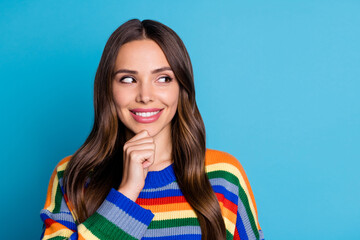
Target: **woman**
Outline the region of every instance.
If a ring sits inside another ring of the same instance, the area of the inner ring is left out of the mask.
[[[263,239],[258,222],[255,201],[249,184],[243,169],[234,157],[224,152],[206,149],[204,125],[195,101],[195,93],[192,68],[189,56],[183,43],[173,30],[157,21],[133,19],[120,26],[110,37],[104,49],[95,78],[94,91],[95,118],[92,131],[83,145],[73,156],[65,158],[59,163],[52,176],[44,209],[40,212],[44,224],[43,239],[223,239]]]

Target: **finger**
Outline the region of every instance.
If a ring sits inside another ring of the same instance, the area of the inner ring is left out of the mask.
[[[137,134],[133,137],[126,142],[132,142],[142,138],[150,136],[147,130],[143,130]]]
[[[139,163],[143,163],[147,161],[148,162],[152,164],[154,162],[155,154],[154,150],[150,149],[145,149],[141,150],[137,150],[133,151],[129,154],[129,156],[131,159],[131,160]]]
[[[141,150],[150,150],[155,151],[155,143],[144,143],[142,144],[130,146],[126,149],[126,154],[128,155],[132,153],[130,152]]]
[[[151,137],[144,137],[146,138],[142,138],[131,142],[127,142],[124,144],[125,148],[129,148],[128,147],[142,144],[147,143],[154,143],[154,139]]]

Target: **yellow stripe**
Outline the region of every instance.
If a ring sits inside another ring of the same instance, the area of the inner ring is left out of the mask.
[[[66,162],[62,164],[57,167],[57,172],[64,171],[65,170],[68,163],[69,162]]]
[[[57,190],[57,189],[59,186],[59,180],[57,174],[56,174],[54,178],[54,180],[51,192],[51,203],[49,207],[46,209],[49,210],[51,212],[54,210],[55,206],[55,198]],[[68,162],[65,162],[65,163],[57,167],[57,172],[65,170],[66,167]]]
[[[238,169],[232,165],[227,163],[216,163],[218,164],[214,164],[206,166],[206,172],[210,172],[222,170],[226,171],[236,176],[239,180],[240,184],[244,190],[248,198],[248,200],[252,214],[254,218],[255,222],[259,229],[259,226],[255,209],[252,201],[251,200],[250,194],[243,177]]]
[[[59,236],[68,237],[70,237],[74,232],[69,229],[65,228],[60,230],[59,230],[53,233],[48,235],[43,235],[45,236],[41,239],[44,240],[51,239],[51,238]]]
[[[219,202],[220,207],[221,209],[222,215],[227,217],[232,223],[236,223],[236,217],[237,217],[236,213],[234,213],[230,210],[224,206],[223,202]]]
[[[155,215],[153,219],[153,221],[157,221],[162,220],[162,221],[167,220],[179,219],[184,218],[197,218],[196,213],[192,210],[186,210],[184,211],[177,211],[165,212],[161,212],[155,213]],[[223,217],[225,224],[226,228],[230,233],[234,234],[235,228],[235,223],[231,222],[228,218],[224,217]]]
[[[233,236],[235,232],[235,224],[225,217],[223,217],[226,229],[231,233],[232,233]]]
[[[197,217],[194,211],[192,210],[183,210],[181,211],[177,211],[161,212],[155,213],[153,220],[167,220],[183,218],[195,218]]]
[[[46,209],[49,210],[50,212],[54,212],[53,211],[55,207],[55,198],[57,190],[58,184],[58,177],[59,176],[55,175],[53,184],[51,192],[51,202],[48,208]]]
[[[83,224],[80,224],[78,227],[78,233],[80,233],[84,239],[89,240],[101,240],[98,238],[94,235],[93,235],[91,231],[86,228]]]
[[[51,212],[54,211],[55,205],[55,199],[57,188],[60,187],[59,184],[59,179],[57,174],[56,174],[54,178],[54,180],[51,191],[51,199],[49,207],[47,208],[45,208]],[[67,161],[56,168],[57,173],[60,171],[66,170],[65,169],[68,163]],[[74,218],[74,215],[73,216]]]

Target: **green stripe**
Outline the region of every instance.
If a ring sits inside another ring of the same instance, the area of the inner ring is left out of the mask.
[[[259,233],[255,223],[254,217],[251,211],[248,199],[246,194],[243,188],[239,188],[239,194],[240,198],[244,205],[250,222],[253,232],[256,237],[256,239],[259,239]]]
[[[197,218],[183,218],[179,219],[172,219],[166,220],[152,221],[149,226],[148,229],[157,229],[174,227],[187,226],[199,226],[199,223]]]
[[[137,239],[130,235],[126,232],[119,228],[114,224],[101,215],[96,212],[92,215],[83,223],[86,228],[91,231],[93,235],[100,239],[114,239],[131,240],[135,240]]]
[[[53,211],[51,212],[55,213],[59,213],[60,211],[61,203],[63,196],[59,182],[58,181],[57,189],[56,187],[55,200],[55,206]]]
[[[226,240],[233,240],[234,236],[235,235],[232,235],[226,228]]]
[[[57,172],[57,175],[59,179],[63,178],[64,172],[64,170]]]
[[[248,198],[244,190],[240,184],[239,179],[234,175],[226,171],[224,171],[219,170],[219,171],[208,172],[209,179],[220,178],[222,178],[239,187],[239,197],[243,204],[247,213],[251,226],[252,229],[257,239],[259,238],[259,233],[255,223],[254,217],[251,211],[251,209],[249,203]]]
[[[209,172],[208,175],[209,179],[222,178],[235,185],[238,186],[240,185],[239,180],[236,176],[226,171],[223,171],[219,170],[217,171]]]

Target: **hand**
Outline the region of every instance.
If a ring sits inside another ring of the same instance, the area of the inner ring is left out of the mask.
[[[130,199],[136,201],[139,194],[143,188],[145,183],[145,179],[147,175],[148,169],[154,162],[155,158],[155,145],[154,140],[149,134],[146,130],[143,130],[125,143],[123,149],[123,175],[122,180],[120,186],[118,190],[120,192]]]

